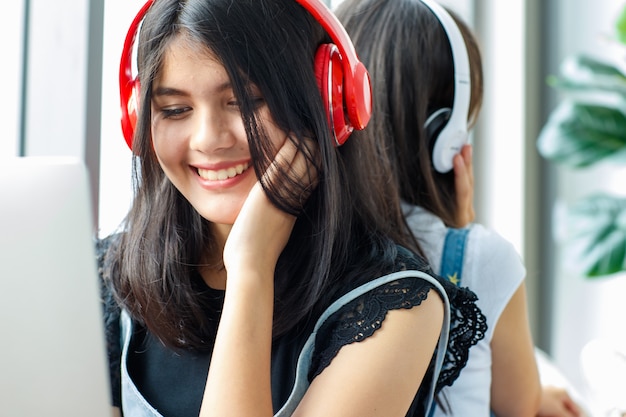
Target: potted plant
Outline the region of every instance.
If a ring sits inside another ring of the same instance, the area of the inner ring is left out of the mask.
[[[626,166],[626,7],[614,26],[614,43],[620,53],[610,57],[596,57],[585,53],[569,57],[562,63],[559,75],[549,77],[548,84],[557,89],[563,94],[563,99],[552,112],[537,138],[537,149],[542,157],[571,169],[584,170],[602,163]],[[587,196],[567,207],[564,220],[567,232],[564,242],[564,250],[567,264],[584,277],[602,277],[626,271],[626,197],[597,192]],[[626,196],[626,178],[624,178],[624,191]]]

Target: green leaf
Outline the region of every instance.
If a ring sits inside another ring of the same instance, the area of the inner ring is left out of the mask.
[[[598,194],[584,199],[569,208],[567,221],[569,238],[566,244],[565,251],[567,264],[586,277],[595,278],[626,271],[626,199],[603,194]]]
[[[626,7],[624,7],[616,22],[615,27],[617,38],[621,43],[626,44]]]
[[[565,93],[578,93],[586,91],[601,92],[608,92],[626,97],[626,78],[621,68],[618,68],[614,62],[584,54],[567,57],[560,66],[560,76],[553,76],[549,78],[548,83],[552,86],[561,90]]]
[[[569,100],[563,100],[552,113],[548,121],[541,131],[537,140],[537,149],[544,158],[574,168],[586,167],[609,157],[626,160],[626,116],[620,111],[612,108],[596,105],[584,104]]]

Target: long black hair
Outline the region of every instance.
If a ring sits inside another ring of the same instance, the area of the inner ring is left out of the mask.
[[[318,22],[294,0],[156,0],[144,18],[138,42],[138,66],[141,83],[140,112],[133,144],[135,197],[119,238],[109,253],[109,273],[117,298],[132,316],[169,346],[203,349],[215,325],[203,304],[201,279],[196,270],[208,252],[219,250],[208,221],[202,218],[166,177],[154,155],[150,130],[151,85],[159,73],[169,41],[182,35],[195,45],[209,49],[223,64],[230,78],[246,130],[254,168],[259,179],[273,158],[270,142],[258,119],[250,85],[255,85],[263,96],[275,122],[308,158],[317,171],[318,185],[306,202],[301,201],[302,185],[284,173],[279,183],[263,182],[263,187],[271,202],[284,211],[298,216],[290,239],[278,262],[275,279],[274,336],[282,334],[301,322],[318,314],[342,292],[389,269],[396,257],[396,243],[418,251],[418,247],[404,222],[399,203],[399,196],[387,164],[382,164],[375,143],[350,140],[340,148],[335,148],[314,72],[314,55],[319,45],[331,41]],[[315,158],[305,139],[313,139],[318,147]]]

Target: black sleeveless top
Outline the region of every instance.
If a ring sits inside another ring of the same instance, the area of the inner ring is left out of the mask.
[[[137,323],[133,321],[133,332],[127,361],[127,365],[131,378],[146,400],[163,415],[177,417],[197,416],[199,412],[211,358],[211,351],[174,350],[163,345],[154,335]],[[325,369],[343,346],[366,339],[379,329],[388,311],[416,306],[426,299],[433,286],[425,280],[414,277],[400,279],[372,290],[344,306],[329,318],[318,332],[316,339],[316,347],[309,374],[310,381]],[[437,381],[436,393],[446,385],[451,385],[467,362],[470,347],[483,338],[487,327],[485,318],[475,304],[476,296],[470,290],[453,286],[445,279],[437,277],[449,297],[451,309],[451,324],[448,347],[443,367]],[[273,339],[271,368],[272,398],[275,412],[279,410],[286,401],[294,384],[296,364],[301,350],[316,323],[312,321],[299,324],[287,333]],[[102,287],[113,397],[112,404],[120,408],[120,358],[119,309],[104,279]],[[436,277],[425,261],[400,247],[394,272],[404,270],[419,270]],[[432,379],[435,353],[429,369],[406,417],[425,415],[429,384]],[[212,303],[206,311],[221,311],[225,292],[207,287],[202,290],[207,301]],[[100,273],[104,273],[102,260],[107,243],[101,241],[98,246]]]

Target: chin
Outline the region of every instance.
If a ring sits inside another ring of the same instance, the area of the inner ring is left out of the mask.
[[[197,212],[206,220],[212,223],[218,224],[229,225],[235,224],[234,223],[244,202],[232,205],[229,204],[211,205],[211,207],[203,206],[194,206]]]

